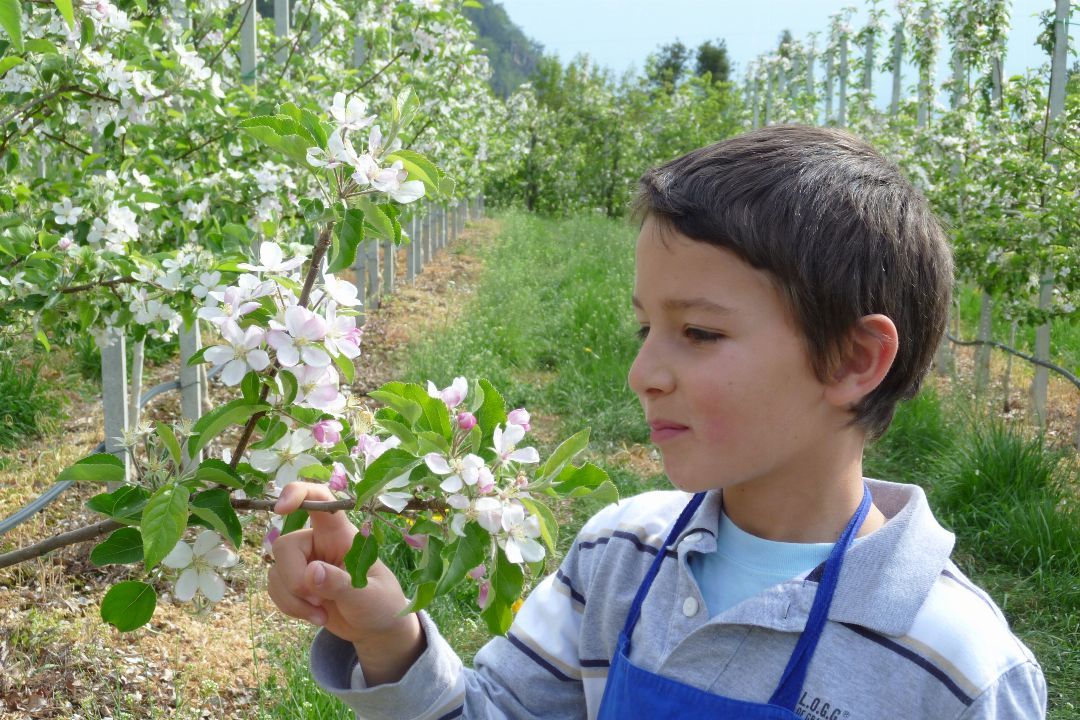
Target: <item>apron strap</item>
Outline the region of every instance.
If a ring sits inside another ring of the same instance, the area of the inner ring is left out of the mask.
[[[871,503],[871,493],[864,481],[864,493],[858,509],[849,521],[843,533],[830,552],[804,629],[799,638],[779,683],[769,702],[793,711],[803,686],[810,662],[827,621],[829,608],[838,583],[844,555],[867,516]]]
[[[672,545],[679,535],[688,524],[694,513],[704,500],[706,493],[702,492],[694,495],[678,517],[667,538],[659,550],[647,574],[641,583],[632,604],[619,639],[619,645],[626,656],[629,657],[631,644],[630,639],[640,615],[641,608],[651,586],[661,567],[668,547]]]

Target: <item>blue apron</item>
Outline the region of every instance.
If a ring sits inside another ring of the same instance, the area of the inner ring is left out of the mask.
[[[642,669],[630,663],[631,637],[640,615],[642,604],[662,564],[666,549],[672,546],[704,499],[705,493],[696,494],[682,512],[640,586],[629,612],[612,661],[597,720],[624,720],[628,718],[644,718],[659,720],[693,717],[721,719],[799,720],[794,711],[812,657],[826,622],[845,553],[866,517],[871,503],[869,489],[864,484],[864,494],[860,505],[830,553],[804,629],[783,673],[779,685],[766,705],[713,694]]]

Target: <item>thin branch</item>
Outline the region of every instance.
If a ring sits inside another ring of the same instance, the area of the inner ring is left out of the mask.
[[[199,145],[189,149],[182,154],[177,159],[177,161],[184,160],[192,154],[204,148],[209,145],[222,139],[227,133],[223,132],[210,138]]]
[[[42,135],[66,146],[85,156],[91,155],[91,153],[82,148],[79,147],[60,137],[47,132],[42,132]]]
[[[75,286],[60,289],[58,292],[62,294],[67,294],[80,292],[98,287],[114,287],[121,284],[128,284],[144,282],[135,278],[128,276]]]
[[[206,64],[206,68],[212,68],[217,61],[231,42],[240,32],[247,18],[255,4],[255,0],[248,0],[245,11],[240,22],[228,38],[224,40],[221,46],[212,58]]]
[[[1028,361],[1036,365],[1055,371],[1080,390],[1080,379],[1062,367],[1053,363],[1039,359],[998,342],[990,340],[961,340],[946,332],[946,337],[955,344],[962,346],[986,345],[997,348]]]
[[[306,308],[322,261],[330,245],[334,224],[332,220],[324,227],[314,247],[311,258],[309,268],[302,291],[298,300],[298,306]],[[250,417],[234,450],[230,467],[235,470],[254,432],[255,427],[259,420],[265,416],[265,412],[257,412]],[[264,403],[269,394],[270,387],[268,383],[263,388],[259,400],[260,404]],[[270,371],[268,379],[273,379],[278,366],[276,362]]]
[[[98,523],[54,536],[31,546],[0,555],[0,568],[8,567],[43,555],[58,548],[87,541],[124,526],[120,522],[109,519]]]

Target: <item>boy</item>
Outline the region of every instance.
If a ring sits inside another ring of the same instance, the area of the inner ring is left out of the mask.
[[[637,245],[634,303],[643,343],[629,374],[675,490],[647,493],[606,508],[587,523],[559,570],[534,589],[506,638],[496,638],[476,655],[475,670],[466,670],[426,615],[396,616],[407,600],[389,570],[376,564],[367,588],[354,591],[339,564],[356,531],[342,514],[313,514],[313,528],[277,540],[269,593],[285,613],[325,626],[312,647],[312,669],[318,682],[366,718],[814,718],[854,720],[885,718],[1041,718],[1047,695],[1039,664],[1010,631],[998,608],[949,561],[954,537],[936,523],[918,487],[862,479],[863,444],[887,429],[897,401],[915,395],[945,325],[952,277],[951,253],[923,197],[868,145],[838,130],[776,125],[692,152],[644,175],[634,209],[643,221]],[[330,499],[325,487],[296,483],[284,489],[276,511],[287,513],[305,499]]]

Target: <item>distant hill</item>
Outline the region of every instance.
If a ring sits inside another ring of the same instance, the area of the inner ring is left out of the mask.
[[[478,35],[476,45],[485,51],[492,69],[491,85],[498,95],[506,97],[521,84],[529,81],[543,53],[543,46],[528,37],[509,17],[502,5],[494,0],[480,0],[485,6],[481,9],[466,7],[463,12],[473,23]]]

